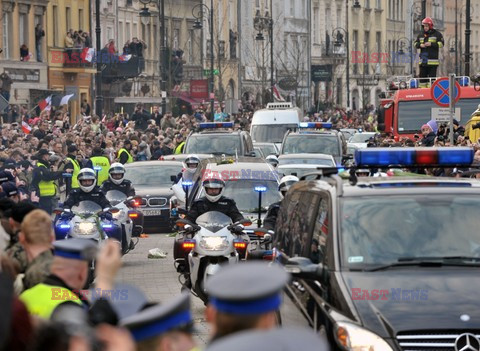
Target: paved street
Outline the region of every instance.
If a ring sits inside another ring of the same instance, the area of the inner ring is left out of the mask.
[[[180,293],[180,284],[178,281],[178,274],[174,268],[173,263],[173,238],[163,234],[150,234],[148,238],[142,238],[134,250],[123,257],[123,264],[119,276],[119,280],[124,283],[128,283],[139,287],[147,294],[147,298],[151,301],[160,302],[165,302]],[[192,295],[193,310],[198,341],[201,345],[206,343],[209,337],[209,329],[204,317],[204,306],[202,301]],[[158,248],[162,251],[168,253],[167,258],[163,259],[151,259],[147,258],[149,249]]]

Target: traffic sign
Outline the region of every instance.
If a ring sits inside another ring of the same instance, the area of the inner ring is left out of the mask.
[[[438,105],[442,107],[450,107],[449,82],[449,78],[445,78],[441,78],[436,80],[432,85],[431,90],[431,95],[434,102]],[[455,104],[459,100],[460,96],[461,90],[460,84],[455,80]]]
[[[210,76],[211,74],[211,70],[209,69],[204,69],[203,71],[203,75],[206,76]],[[218,75],[219,74],[219,70],[218,69],[214,69],[213,72],[214,75]]]

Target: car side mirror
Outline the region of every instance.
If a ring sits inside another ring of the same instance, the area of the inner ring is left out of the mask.
[[[235,224],[240,224],[246,226],[251,226],[252,224],[251,220],[247,219],[243,219],[239,221]]]
[[[319,279],[323,276],[324,270],[324,266],[320,263],[315,265],[309,258],[303,257],[294,257],[287,260],[285,266],[285,270],[289,273],[295,278],[310,280],[315,280]]]

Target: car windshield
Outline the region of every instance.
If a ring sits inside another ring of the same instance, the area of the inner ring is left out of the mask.
[[[275,144],[262,144],[258,145],[253,145],[256,147],[260,149],[263,153],[266,156],[277,153],[277,151],[274,145]]]
[[[258,194],[254,189],[258,186],[263,186],[267,188],[267,191],[262,193],[262,211],[265,212],[270,205],[281,200],[281,196],[278,190],[278,183],[273,180],[248,180],[242,179],[240,180],[234,180],[226,181],[226,186],[223,195],[232,199],[236,202],[237,207],[241,212],[250,213],[258,212],[258,200],[259,202]],[[204,196],[203,188],[198,197]]]
[[[171,176],[173,175],[177,175],[181,172],[182,168],[182,164],[180,162],[178,166],[168,165],[143,166],[141,167],[126,167],[126,171],[125,178],[131,181],[134,187],[135,186],[139,185],[144,186],[161,186],[172,185]]]
[[[257,142],[261,142],[282,143],[285,133],[290,130],[294,131],[298,128],[298,124],[285,124],[277,125],[256,125],[252,126],[251,132],[252,140]]]
[[[308,164],[324,166],[335,167],[335,165],[334,160],[328,159],[303,158],[282,158],[278,161],[280,165],[295,164]]]
[[[292,175],[299,177],[299,178],[308,173],[311,173],[316,171],[316,168],[297,168],[299,167],[291,168],[283,168],[283,167],[278,169],[279,174],[283,176]]]
[[[343,258],[343,266],[350,268],[362,268],[370,266],[391,264],[415,258],[442,257],[480,257],[480,237],[478,233],[478,209],[480,205],[480,198],[472,196],[460,196],[453,195],[385,196],[359,197],[344,199],[341,204],[341,242]]]
[[[371,137],[375,136],[375,133],[356,133],[350,138],[348,142],[351,143],[367,143]]]
[[[237,134],[215,135],[217,134],[196,134],[189,137],[186,147],[185,154],[224,154],[235,155],[236,151],[239,155],[242,151],[240,140],[240,136]]]
[[[336,156],[340,156],[340,147],[338,139],[335,135],[325,134],[302,134],[298,135],[289,135],[285,140],[282,146],[282,153],[285,154],[308,153],[321,153]]]
[[[398,108],[398,133],[412,133],[419,132],[422,125],[432,119],[432,108],[441,108],[432,101],[400,101]],[[465,123],[470,119],[471,115],[477,108],[480,103],[480,98],[474,99],[460,99],[455,106],[456,109],[460,108],[461,118],[461,123]]]

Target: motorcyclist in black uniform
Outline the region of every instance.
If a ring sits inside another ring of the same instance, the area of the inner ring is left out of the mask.
[[[96,203],[104,209],[112,207],[111,205],[100,188],[96,186],[96,175],[94,170],[90,168],[84,168],[80,170],[78,175],[79,189],[73,189],[69,194],[64,204],[64,209],[70,209],[74,206],[78,205],[82,201],[92,201]]]
[[[264,220],[264,228],[270,230],[275,231],[275,227],[280,207],[282,201],[280,201],[270,205],[268,209],[267,214]],[[278,188],[284,198],[289,189],[292,185],[299,181],[298,177],[292,175],[288,175],[283,177],[280,181],[279,187]]]
[[[221,179],[207,179],[203,181],[203,187],[205,192],[205,196],[195,200],[186,216],[186,219],[194,223],[199,216],[207,212],[214,211],[222,212],[231,218],[234,223],[244,219],[243,215],[239,211],[234,200],[226,197],[222,195],[225,187],[225,182]]]
[[[109,179],[102,184],[101,189],[106,195],[108,191],[117,190],[123,193],[128,197],[135,196],[135,190],[131,183],[131,181],[124,178],[125,174],[125,169],[123,164],[119,163],[113,163],[109,169]]]

